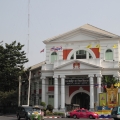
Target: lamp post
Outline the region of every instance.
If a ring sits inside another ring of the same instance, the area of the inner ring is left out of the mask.
[[[20,104],[21,96],[21,76],[19,76],[19,91],[18,102],[18,106],[20,106],[21,102]]]
[[[30,100],[29,102],[30,96],[30,87],[31,75],[31,71],[29,71],[29,76],[28,80],[29,84],[28,89],[28,101],[27,102],[29,106]]]

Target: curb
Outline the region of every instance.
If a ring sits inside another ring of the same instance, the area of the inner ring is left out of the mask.
[[[3,115],[1,116],[10,117],[16,117],[16,115]]]
[[[100,119],[113,119],[111,118],[97,118]]]
[[[61,118],[63,117],[57,116],[46,116],[43,118]]]

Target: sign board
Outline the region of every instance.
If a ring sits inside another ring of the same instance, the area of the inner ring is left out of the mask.
[[[109,108],[112,108],[118,105],[118,88],[114,88],[113,84],[111,87],[112,88],[106,88],[107,92],[107,103]]]
[[[107,93],[99,93],[99,106],[106,106],[107,104]]]
[[[89,78],[66,78],[65,81],[65,85],[89,85]]]

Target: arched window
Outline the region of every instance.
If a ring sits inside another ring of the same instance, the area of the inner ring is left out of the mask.
[[[113,60],[113,51],[111,49],[107,49],[109,50],[106,50],[105,55],[105,60]]]
[[[55,63],[53,62],[56,61],[58,56],[56,52],[53,52],[51,55],[51,63]]]
[[[77,51],[76,52],[76,59],[86,59],[87,58],[86,51],[84,50],[79,50]]]
[[[74,59],[74,54],[73,54],[70,59]]]
[[[83,50],[79,50],[77,51],[72,55],[70,59],[75,59],[74,56],[75,53],[76,59],[92,59],[93,58],[91,54],[87,51]]]

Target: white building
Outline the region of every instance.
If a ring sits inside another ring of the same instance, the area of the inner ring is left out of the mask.
[[[42,99],[46,104],[50,104],[54,106],[54,111],[58,111],[59,106],[61,109],[59,110],[64,111],[65,109],[65,104],[71,104],[73,103],[80,104],[80,107],[89,108],[92,110],[94,109],[94,103],[99,103],[99,101],[98,96],[101,91],[101,81],[104,75],[110,75],[114,77],[119,78],[119,72],[120,50],[120,36],[114,34],[98,28],[88,24],[86,24],[76,29],[43,41],[45,43],[46,47],[46,64],[42,65],[41,75],[42,83]],[[95,84],[99,85],[97,86],[99,87],[95,87]]]

